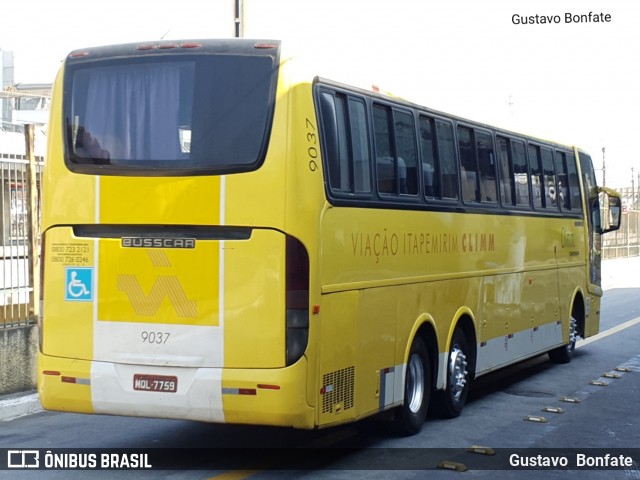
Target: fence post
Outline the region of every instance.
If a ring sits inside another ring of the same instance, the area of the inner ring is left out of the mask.
[[[37,167],[34,151],[34,125],[28,123],[24,128],[26,151],[26,155],[28,160],[27,171],[28,199],[28,204],[27,213],[29,225],[28,232],[28,253],[29,283],[32,288],[29,298],[29,320],[34,321],[38,319],[39,315],[39,293],[40,289],[39,280],[39,241],[38,208]]]

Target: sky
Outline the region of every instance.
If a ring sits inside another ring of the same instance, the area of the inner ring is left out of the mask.
[[[639,186],[640,156],[635,152],[640,104],[640,2],[635,0],[244,0],[244,32],[246,37],[281,39],[314,60],[319,72],[330,72],[331,78],[342,82],[353,79],[361,86],[375,85],[413,102],[497,126],[569,144],[576,144],[591,154],[602,179],[603,146],[606,160],[606,184],[615,187],[630,186],[633,166],[635,185]],[[100,45],[166,39],[233,37],[235,0],[24,0],[5,3],[0,11],[0,49],[14,52],[16,82],[30,83],[51,82],[65,57],[73,49]],[[601,19],[610,14],[610,22],[567,23],[564,15],[589,15]],[[527,24],[513,22],[519,18],[537,17],[539,23]],[[551,23],[541,24],[541,17],[551,17]]]

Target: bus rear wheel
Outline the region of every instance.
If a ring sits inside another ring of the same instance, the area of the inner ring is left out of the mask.
[[[415,337],[409,355],[405,377],[404,404],[394,410],[393,429],[397,434],[408,436],[419,432],[427,415],[432,387],[431,380],[431,367],[427,348],[424,342],[420,337]]]
[[[569,343],[548,352],[548,356],[553,363],[560,364],[565,364],[570,362],[575,349],[577,338],[577,319],[572,315],[570,319],[569,334]]]
[[[471,354],[466,337],[462,329],[456,328],[453,335],[447,362],[447,379],[445,389],[438,392],[435,406],[437,413],[446,418],[453,418],[459,416],[462,411],[465,404],[470,386],[470,379],[469,366],[471,359]]]

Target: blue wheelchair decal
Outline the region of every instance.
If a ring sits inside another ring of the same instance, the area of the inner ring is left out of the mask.
[[[65,282],[65,301],[93,301],[93,267],[66,267]]]

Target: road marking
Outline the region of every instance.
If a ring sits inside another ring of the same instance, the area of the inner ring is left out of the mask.
[[[571,397],[564,397],[560,398],[560,400],[561,402],[572,403],[576,404],[581,402],[581,400],[577,398]]]
[[[527,415],[527,416],[523,418],[523,420],[536,423],[547,423],[548,421],[545,417],[541,416],[533,415]]]
[[[598,340],[602,339],[638,324],[640,324],[640,317],[627,321],[614,327],[599,333],[599,334],[577,342],[576,348],[580,348]]]
[[[492,456],[496,454],[495,450],[493,448],[475,445],[472,446],[468,448],[467,447],[467,452],[479,454],[483,455]]]
[[[468,470],[468,468],[463,464],[458,462],[448,461],[443,461],[443,462],[438,463],[437,468],[441,469],[454,470],[460,472],[464,472]]]
[[[544,408],[543,407],[542,411],[545,412],[560,414],[562,414],[566,411],[562,408],[558,407],[552,407],[548,406]]]

